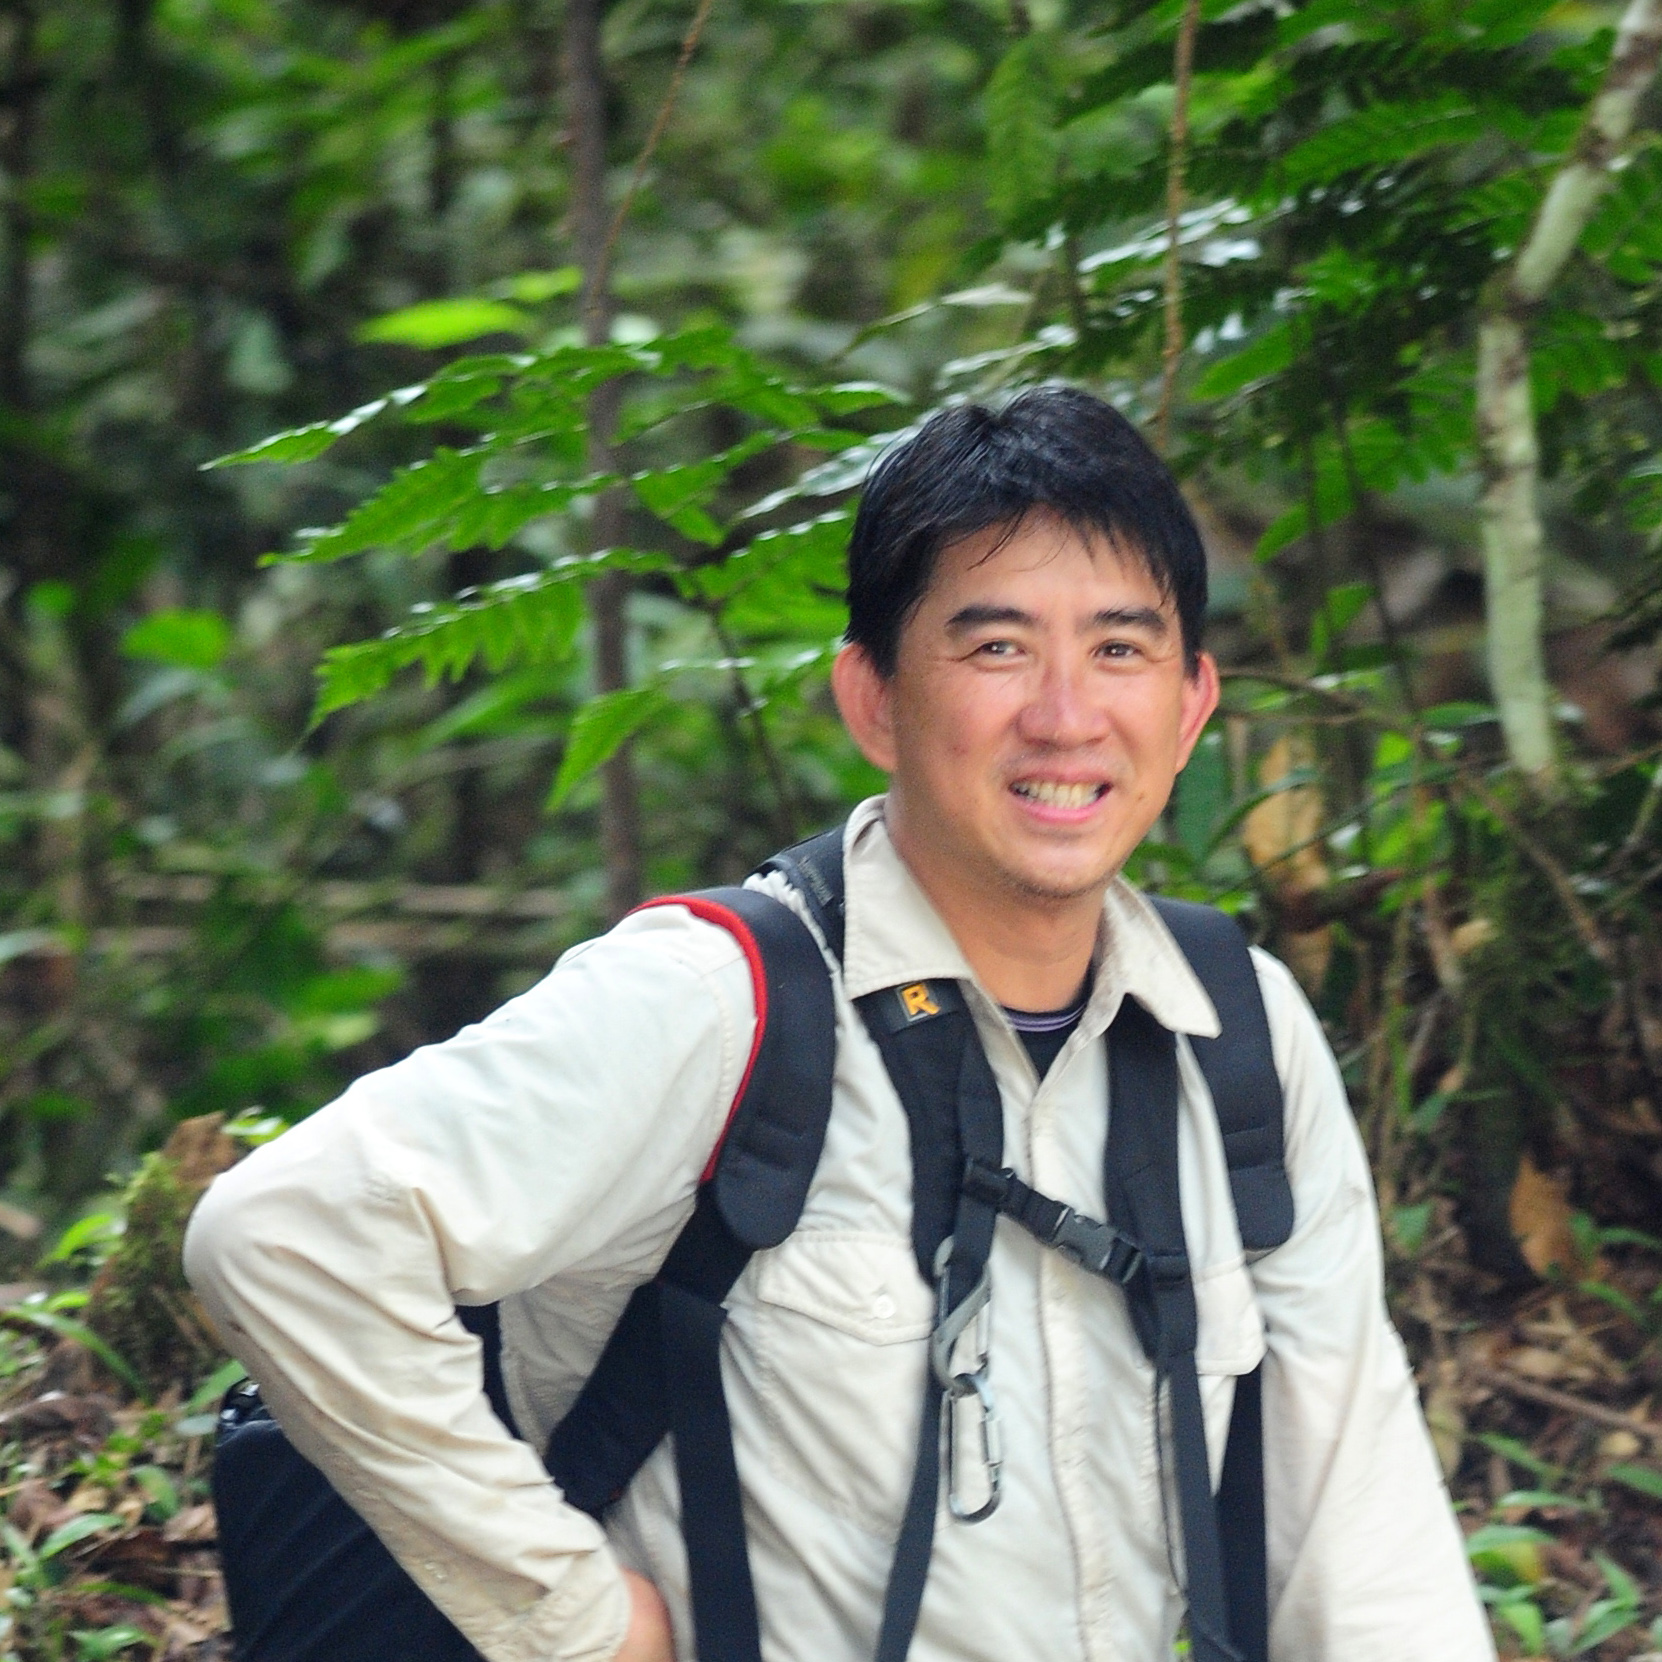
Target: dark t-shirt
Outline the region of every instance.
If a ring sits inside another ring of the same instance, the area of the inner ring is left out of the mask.
[[[1063,1009],[1037,1012],[1005,1008],[1005,1013],[1027,1050],[1039,1077],[1043,1078],[1081,1019],[1090,991],[1088,982],[1077,1000]]]

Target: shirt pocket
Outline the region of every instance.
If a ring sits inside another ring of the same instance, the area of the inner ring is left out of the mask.
[[[1251,1372],[1262,1360],[1266,1350],[1265,1330],[1249,1270],[1240,1259],[1195,1274],[1194,1285],[1198,1323],[1196,1358],[1214,1486],[1220,1480],[1233,1406],[1235,1380]]]
[[[892,1535],[900,1524],[915,1462],[928,1336],[932,1328],[932,1295],[920,1278],[909,1240],[887,1234],[806,1230],[758,1258],[754,1312],[756,1357],[769,1465],[784,1482],[828,1510],[876,1534]]]

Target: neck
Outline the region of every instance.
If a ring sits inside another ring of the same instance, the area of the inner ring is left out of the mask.
[[[1088,974],[1102,912],[1102,890],[1061,898],[1030,894],[958,868],[950,859],[939,859],[907,835],[905,825],[891,819],[889,829],[896,851],[954,937],[979,982],[996,1001],[1010,1008],[1039,1011],[1063,1008],[1077,996]]]

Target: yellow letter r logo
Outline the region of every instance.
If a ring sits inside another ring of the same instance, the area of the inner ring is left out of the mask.
[[[928,984],[920,982],[903,987],[900,992],[901,1001],[908,1021],[938,1015],[941,1009],[932,996]]]

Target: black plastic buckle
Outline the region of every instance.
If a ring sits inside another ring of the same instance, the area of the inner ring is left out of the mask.
[[[1124,1285],[1133,1279],[1143,1266],[1144,1255],[1136,1244],[1110,1225],[1079,1214],[1065,1206],[1049,1242],[1063,1256],[1091,1273]]]
[[[962,1184],[963,1193],[1002,1212],[1008,1206],[1012,1187],[1015,1180],[1013,1172],[1007,1168],[993,1168],[973,1156],[966,1163]]]

